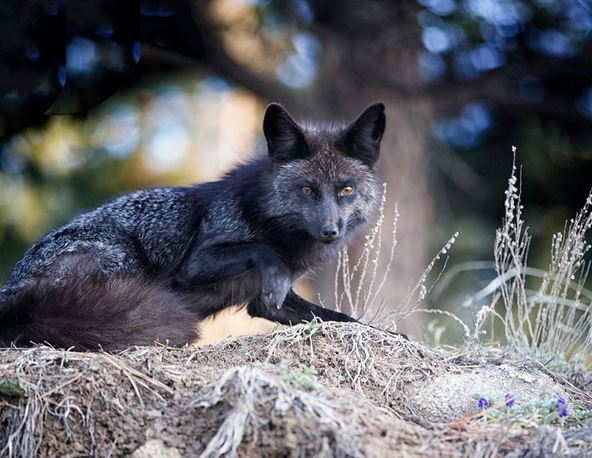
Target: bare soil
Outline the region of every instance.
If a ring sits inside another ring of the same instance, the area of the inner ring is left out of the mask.
[[[485,418],[475,398],[483,395],[492,400],[513,392],[518,404],[564,396],[571,406],[576,404],[590,409],[591,394],[533,362],[515,360],[500,351],[484,350],[452,353],[429,348],[388,333],[357,324],[315,323],[279,329],[271,333],[237,338],[201,348],[138,347],[119,354],[73,352],[42,347],[0,350],[0,421],[0,456],[131,456],[135,457],[234,456],[246,457],[311,456],[532,456],[592,456],[592,422],[538,425],[520,421],[495,421]]]

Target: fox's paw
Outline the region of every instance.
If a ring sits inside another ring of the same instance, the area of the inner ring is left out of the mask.
[[[262,271],[262,286],[261,297],[265,306],[280,309],[292,285],[292,281],[287,270],[274,266],[270,266]]]

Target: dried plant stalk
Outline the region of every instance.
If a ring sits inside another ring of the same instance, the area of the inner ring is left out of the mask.
[[[533,355],[562,355],[568,360],[582,360],[592,349],[592,293],[584,287],[590,267],[585,258],[591,246],[586,241],[586,236],[592,225],[592,190],[583,207],[573,218],[566,222],[563,232],[554,233],[551,244],[551,259],[547,270],[536,269],[528,266],[528,256],[531,239],[524,221],[521,200],[520,181],[517,176],[517,168],[514,160],[505,199],[505,213],[501,227],[497,230],[494,248],[495,269],[497,277],[484,288],[467,301],[465,305],[469,306],[499,291],[503,310],[499,312],[492,309],[491,318],[502,320],[504,327],[506,341],[513,349]],[[540,278],[539,287],[533,290],[526,286],[529,279],[531,283]]]
[[[386,259],[382,259],[385,251],[384,247],[383,229],[386,220],[385,209],[387,190],[387,185],[384,183],[377,221],[366,236],[361,252],[355,264],[351,265],[350,256],[346,247],[338,255],[337,266],[334,279],[334,294],[335,306],[337,310],[349,312],[352,316],[363,321],[377,322],[380,327],[395,329],[398,322],[416,312],[418,307],[427,297],[433,286],[427,285],[429,275],[437,264],[447,253],[458,237],[458,233],[454,234],[446,243],[430,263],[413,286],[409,288],[408,295],[394,306],[386,307],[387,302],[381,298],[381,293],[386,283],[394,261],[397,243],[397,230],[399,215],[397,205],[395,204],[390,232],[391,242]],[[445,268],[447,258],[443,262]],[[389,300],[389,305],[394,302]]]

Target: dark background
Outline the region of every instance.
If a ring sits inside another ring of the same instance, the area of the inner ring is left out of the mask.
[[[388,215],[397,201],[401,216],[396,261],[383,294],[387,303],[397,303],[442,244],[457,230],[461,234],[449,261],[449,272],[462,272],[431,298],[439,306],[457,311],[462,298],[484,286],[494,275],[490,269],[474,270],[476,261],[491,261],[494,234],[502,216],[504,191],[512,163],[511,145],[518,147],[517,162],[522,165],[523,191],[527,222],[534,237],[530,261],[543,269],[548,261],[550,238],[583,205],[592,183],[592,2],[581,0],[422,0],[418,1],[350,0],[73,1],[9,0],[0,5],[0,214],[0,281],[4,280],[27,246],[53,227],[118,192],[150,185],[189,183],[218,177],[225,169],[263,147],[259,128],[266,102],[281,101],[297,118],[347,120],[376,99],[387,103],[388,126],[378,170],[389,184]],[[312,286],[328,298],[333,275],[320,273]]]

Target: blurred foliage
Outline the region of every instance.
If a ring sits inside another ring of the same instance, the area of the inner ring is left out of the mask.
[[[171,80],[148,81],[134,92],[124,93],[93,110],[83,119],[67,115],[51,117],[42,128],[29,128],[12,137],[4,144],[1,157],[0,188],[0,244],[2,256],[0,263],[0,279],[6,279],[10,269],[30,244],[54,227],[65,222],[75,214],[93,207],[119,193],[148,186],[182,184],[215,179],[240,157],[245,158],[254,151],[261,106],[256,98],[239,90],[230,90],[227,84],[218,79],[183,75]],[[224,129],[223,125],[232,125],[230,132]]]

